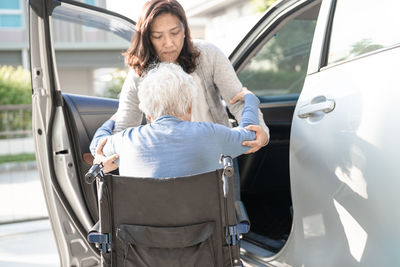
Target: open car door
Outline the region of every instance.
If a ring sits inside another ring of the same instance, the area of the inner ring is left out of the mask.
[[[85,72],[89,73],[88,77],[92,78],[95,69],[102,64],[96,61],[100,56],[111,62],[108,67],[124,67],[124,62],[121,53],[128,48],[133,34],[135,23],[127,18],[103,9],[78,2],[66,0],[30,0],[29,4],[30,46],[33,99],[33,128],[37,163],[45,196],[52,227],[54,232],[62,266],[99,266],[100,260],[97,249],[86,240],[87,233],[98,219],[95,187],[84,182],[84,175],[90,166],[84,159],[89,151],[89,143],[96,129],[116,111],[118,106],[118,100],[69,94],[63,94],[65,88],[71,87],[75,92],[85,94],[84,90],[95,90],[94,82],[87,82],[86,87],[83,80],[79,81],[84,89],[80,90],[73,79]],[[85,59],[86,54],[94,56]],[[116,49],[110,51],[110,46]],[[86,53],[79,52],[87,49]]]

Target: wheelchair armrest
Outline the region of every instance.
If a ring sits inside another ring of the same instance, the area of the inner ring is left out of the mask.
[[[238,226],[240,226],[241,227],[243,232],[241,233],[247,233],[250,229],[250,221],[247,214],[245,207],[242,201],[235,201],[235,207],[236,217],[238,222]]]

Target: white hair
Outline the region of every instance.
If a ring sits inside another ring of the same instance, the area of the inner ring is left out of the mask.
[[[146,74],[139,86],[138,93],[138,97],[140,102],[139,107],[145,114],[150,116],[153,120],[163,115],[184,116],[189,110],[191,104],[191,100],[195,97],[196,87],[193,77],[185,72],[180,66],[173,63],[168,63],[164,62],[157,65]]]

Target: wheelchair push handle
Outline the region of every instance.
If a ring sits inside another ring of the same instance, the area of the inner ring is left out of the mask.
[[[223,185],[223,189],[224,197],[226,197],[228,193],[229,189],[229,187],[227,179],[233,176],[234,172],[234,169],[232,157],[221,154],[220,163],[221,165],[222,163],[224,167],[223,170],[222,179]]]
[[[228,177],[232,177],[234,173],[233,161],[231,157],[229,156],[221,155],[221,163],[223,164],[224,168],[224,175],[226,175]]]
[[[85,180],[87,184],[92,184],[94,180],[98,177],[103,177],[104,175],[103,171],[103,167],[104,167],[102,163],[98,164],[94,164],[85,175]]]

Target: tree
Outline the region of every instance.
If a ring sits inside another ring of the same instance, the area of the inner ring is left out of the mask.
[[[252,0],[251,2],[255,7],[255,11],[259,13],[262,13],[266,11],[273,3],[277,1],[278,0]]]
[[[15,68],[11,66],[0,66],[0,105],[29,104],[32,102],[32,94],[30,72],[20,67]],[[17,108],[10,110],[4,110],[0,112],[0,132],[9,131],[24,130],[31,129],[31,110],[26,110]],[[4,136],[0,136],[0,140],[6,137]]]
[[[373,44],[373,42],[371,39],[367,39],[365,38],[361,40],[352,45],[352,48],[350,52],[355,56],[361,55],[376,50],[383,48],[385,46],[378,44]]]
[[[102,96],[105,97],[114,98],[118,99],[123,85],[125,80],[127,76],[128,70],[126,69],[117,69],[111,73],[111,80],[107,82],[105,92],[103,92]]]
[[[20,66],[16,68],[12,66],[0,66],[0,105],[21,104],[31,104],[32,92],[31,85],[30,72],[24,69]]]

